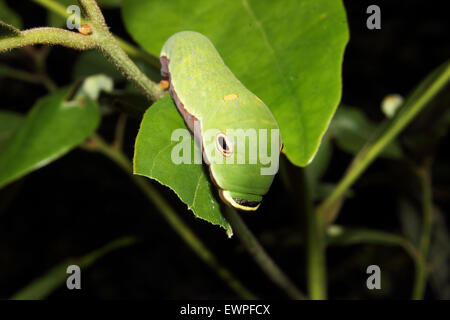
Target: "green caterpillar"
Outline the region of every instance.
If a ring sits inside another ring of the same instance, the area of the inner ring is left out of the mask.
[[[210,177],[217,187],[221,198],[225,203],[234,208],[247,211],[254,211],[259,207],[263,196],[269,189],[278,168],[278,162],[282,144],[278,124],[267,106],[238,80],[225,64],[213,45],[204,35],[189,30],[174,34],[165,42],[160,55],[162,76],[170,81],[170,92],[177,107],[188,127],[202,147],[204,158],[209,167]],[[271,151],[271,159],[276,162],[275,170],[265,172],[269,160],[260,155],[263,149]],[[258,146],[260,150],[259,156],[260,161],[256,161],[255,155],[251,153]],[[216,150],[205,150],[207,145],[214,146]],[[215,129],[216,135],[206,135]],[[240,163],[236,159],[245,159],[244,164]],[[211,159],[214,152],[217,162]],[[244,146],[235,142],[245,141]],[[274,150],[274,139],[276,139],[276,150]],[[233,132],[232,137],[227,133]]]

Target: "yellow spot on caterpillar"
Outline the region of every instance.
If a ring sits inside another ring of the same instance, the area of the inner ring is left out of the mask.
[[[256,100],[257,100],[262,103],[264,102],[257,96],[255,96]]]
[[[88,35],[92,34],[93,31],[91,26],[87,24],[83,24],[85,25],[80,26],[80,28],[78,28],[79,33],[83,34],[84,35]]]
[[[161,89],[166,90],[170,87],[170,85],[169,81],[165,80],[161,80],[159,86],[160,84]]]
[[[325,19],[327,16],[326,12],[325,14],[324,12],[321,16],[322,19]]]
[[[238,95],[236,94],[229,94],[231,95],[224,96],[223,100],[226,101],[230,101],[234,100],[238,98]]]

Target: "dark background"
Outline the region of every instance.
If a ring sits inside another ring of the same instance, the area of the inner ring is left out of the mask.
[[[81,256],[123,235],[135,235],[141,240],[138,244],[109,254],[82,272],[82,290],[72,291],[63,288],[56,291],[50,298],[200,298],[236,298],[235,294],[188,247],[123,172],[106,158],[79,150],[74,150],[64,157],[0,191],[0,298],[7,298],[58,263],[68,257]],[[350,28],[350,41],[346,51],[343,68],[343,103],[362,108],[373,121],[380,122],[384,117],[379,106],[383,97],[391,92],[406,95],[433,69],[450,57],[448,10],[443,7],[444,1],[374,1],[346,0],[345,4]],[[410,297],[414,273],[414,264],[400,248],[369,245],[347,247],[329,247],[328,254],[329,297],[334,299],[379,298],[406,299]],[[353,188],[354,196],[346,202],[337,222],[347,226],[360,226],[400,233],[398,213],[399,199],[408,196],[409,181],[402,174],[402,164],[378,159]],[[270,254],[301,288],[305,288],[305,250],[301,244],[284,244],[284,234],[304,235],[303,223],[278,177],[258,214],[243,214],[248,225],[260,239]],[[217,256],[222,263],[228,267],[257,295],[268,298],[285,298],[284,294],[271,284],[235,238],[229,240],[221,230],[193,217],[172,191],[158,185],[159,189],[178,210],[181,216]],[[0,78],[1,107],[25,113],[45,91],[42,87]],[[48,61],[49,72],[59,85],[70,85],[72,68],[79,54],[71,50],[54,47]],[[449,139],[448,135],[437,145],[433,178],[437,186],[449,189]],[[31,2],[14,0],[7,3],[22,15],[26,28],[45,25],[46,11]],[[333,182],[340,178],[352,157],[334,147],[332,161],[323,180]],[[380,264],[383,276],[381,293],[367,290],[365,268],[371,264]],[[379,4],[382,15],[382,30],[366,29],[366,7],[371,4]],[[113,32],[130,40],[122,24],[119,10],[104,10],[105,17]],[[127,127],[126,149],[131,158],[139,119],[129,119]],[[108,140],[112,138],[117,118],[116,114],[104,117],[100,131]],[[445,214],[449,207],[449,197],[444,194],[435,198],[435,203]],[[20,68],[30,68],[17,50],[17,55],[7,63]],[[427,290],[426,298],[437,298],[432,290]]]

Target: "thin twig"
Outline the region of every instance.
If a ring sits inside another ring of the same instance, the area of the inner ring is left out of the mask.
[[[116,124],[114,141],[112,145],[116,150],[121,151],[122,151],[123,143],[125,132],[127,119],[127,115],[124,113],[120,113],[119,117]]]
[[[390,124],[376,140],[367,144],[355,157],[345,174],[333,191],[321,204],[317,209],[323,217],[327,219],[327,224],[329,224],[337,217],[337,210],[332,210],[342,199],[345,193],[392,140],[396,138],[399,134],[417,115],[448,83],[450,79],[450,62],[447,61],[431,74],[426,80],[422,82],[414,92],[407,100],[402,108]],[[331,210],[334,214],[329,214]]]
[[[302,300],[307,298],[283,272],[267,253],[255,237],[242,220],[242,219],[236,211],[227,207],[226,212],[228,220],[233,230],[252,256],[256,262],[271,280],[282,289],[285,291],[288,296],[294,299]]]
[[[417,173],[421,183],[422,193],[422,209],[423,215],[422,228],[419,249],[419,255],[417,260],[416,258],[416,268],[414,285],[412,297],[415,300],[421,300],[424,296],[426,286],[428,273],[427,270],[427,260],[433,224],[433,204],[432,195],[431,170],[431,161],[427,161],[425,165],[417,170]]]
[[[0,77],[4,76],[5,77],[22,81],[34,84],[40,84],[46,87],[49,92],[54,92],[57,88],[56,84],[46,75],[38,74],[33,73],[1,65],[0,68]]]
[[[244,299],[257,299],[257,297],[252,293],[227,269],[221,265],[213,254],[190,229],[178,216],[177,214],[160,193],[144,178],[140,176],[133,175],[132,170],[132,164],[124,154],[106,143],[103,139],[94,134],[84,148],[90,151],[97,151],[116,163],[120,167],[124,170],[147,197],[159,210],[158,210],[174,229],[200,258],[214,270],[228,285],[228,286]]]

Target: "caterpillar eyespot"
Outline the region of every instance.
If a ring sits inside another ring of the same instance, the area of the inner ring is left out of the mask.
[[[216,145],[218,150],[226,157],[228,157],[232,155],[234,151],[234,148],[232,143],[229,139],[224,133],[220,132],[216,135]]]

